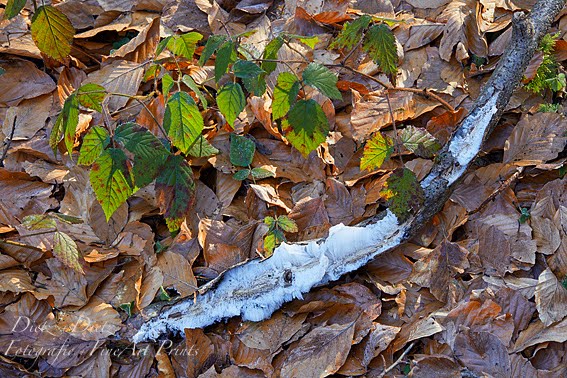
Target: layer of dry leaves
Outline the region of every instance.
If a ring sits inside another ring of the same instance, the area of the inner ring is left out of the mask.
[[[210,124],[209,139],[223,154],[190,162],[198,179],[195,210],[174,239],[169,235],[151,187],[138,191],[107,223],[89,185],[87,169],[52,153],[47,138],[63,99],[83,82],[99,82],[109,90],[133,95],[147,93],[150,87],[142,82],[143,66],[159,40],[160,24],[174,31],[197,30],[206,35],[223,32],[223,22],[234,32],[259,30],[246,42],[262,46],[273,29],[307,35],[322,34],[323,41],[357,10],[406,21],[394,27],[401,60],[397,86],[432,89],[460,110],[452,114],[435,101],[410,92],[392,91],[391,100],[397,122],[426,128],[444,143],[470,106],[508,43],[512,11],[531,8],[531,0],[358,0],[351,3],[289,0],[284,3],[251,0],[214,2],[185,0],[89,1],[70,0],[58,4],[79,31],[68,67],[44,65],[28,31],[28,12],[0,24],[0,64],[6,71],[0,78],[0,96],[3,140],[15,129],[0,176],[0,377],[27,376],[26,370],[46,376],[93,377],[255,377],[384,376],[440,377],[479,376],[504,377],[563,377],[567,375],[567,191],[564,166],[567,120],[560,114],[536,113],[539,104],[552,100],[518,90],[480,158],[442,210],[410,243],[379,257],[363,269],[286,305],[267,320],[253,324],[236,319],[202,330],[186,330],[186,339],[179,337],[152,344],[132,345],[128,340],[145,317],[160,310],[160,286],[173,296],[191,297],[197,287],[233,265],[254,257],[266,228],[261,222],[266,215],[287,214],[297,222],[300,232],[288,238],[293,241],[324,236],[331,225],[357,223],[384,208],[380,192],[389,171],[402,164],[395,158],[379,171],[360,171],[361,143],[378,129],[391,130],[391,117],[382,92],[376,84],[343,72],[339,79],[345,84],[344,102],[325,103],[333,130],[325,146],[305,159],[282,140],[270,121],[268,98],[253,98],[235,127],[254,136],[258,146],[253,166],[271,166],[277,177],[248,185],[232,179],[233,168],[228,159],[228,134],[213,111],[207,114]],[[28,231],[19,224],[24,216],[54,211],[84,219],[83,225],[60,225],[77,243],[83,255],[84,276],[64,266],[52,254],[52,235]],[[151,116],[136,103],[118,96],[108,105],[117,123],[132,119],[158,133]],[[427,173],[433,162],[406,155],[403,162],[421,178]],[[100,113],[81,113],[77,140],[90,125],[100,124]],[[342,58],[322,44],[312,54],[327,64]],[[212,67],[186,67],[199,83],[211,77]],[[163,118],[163,97],[157,96],[147,105],[159,120]],[[353,55],[360,70],[374,76],[378,67]],[[471,54],[489,57],[485,66],[470,65]],[[561,37],[567,32],[567,16],[554,24]],[[112,44],[128,34],[137,36],[116,50]],[[530,219],[520,224],[520,208],[530,209]],[[122,305],[133,303],[131,318]],[[562,49],[557,59],[567,59]]]

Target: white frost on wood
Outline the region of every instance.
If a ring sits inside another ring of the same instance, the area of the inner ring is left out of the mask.
[[[255,260],[227,271],[218,286],[198,297],[196,303],[185,301],[178,304],[145,323],[134,337],[134,343],[150,339],[154,340],[166,331],[181,332],[186,328],[201,328],[223,319],[240,315],[244,320],[259,321],[267,318],[285,302],[298,298],[315,286],[338,279],[342,275],[366,264],[369,260],[399,244],[408,227],[405,223],[400,226],[396,216],[388,210],[385,217],[375,223],[362,227],[351,227],[340,224],[331,228],[327,238],[306,243],[283,244],[278,247],[271,258],[264,260]]]
[[[498,110],[497,103],[498,95],[494,92],[485,104],[474,109],[463,122],[459,128],[458,133],[451,139],[448,150],[459,164],[451,169],[447,170],[441,178],[446,179],[448,184],[446,185],[451,185],[464,174],[469,165],[480,151],[486,131]],[[440,179],[429,174],[421,183],[422,188],[426,188],[430,186],[433,180]]]

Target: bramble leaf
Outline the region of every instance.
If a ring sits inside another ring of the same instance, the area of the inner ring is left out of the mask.
[[[359,42],[362,36],[363,30],[367,28],[370,24],[372,20],[371,16],[367,15],[363,15],[355,20],[344,24],[343,28],[340,32],[337,37],[329,46],[330,49],[343,48],[350,50]]]
[[[111,217],[115,210],[123,204],[133,192],[131,185],[127,163],[127,158],[124,152],[119,149],[111,148],[104,151],[96,160],[93,164],[90,174],[90,182],[96,197],[104,211],[107,222]]]
[[[163,96],[167,99],[169,95],[171,88],[173,88],[174,84],[175,83],[173,78],[169,73],[165,73],[162,78],[162,92]]]
[[[251,175],[256,179],[261,179],[269,177],[275,177],[275,174],[271,171],[267,169],[259,167],[258,167],[251,169]]]
[[[198,139],[192,146],[186,154],[196,157],[206,157],[214,155],[219,153],[220,151],[213,146],[208,141],[205,137],[201,135]]]
[[[151,183],[157,176],[162,168],[165,161],[170,154],[158,138],[145,128],[134,123],[127,123],[119,126],[115,132],[115,139],[123,144],[125,148],[134,155],[134,165],[132,170],[135,186],[141,188]]]
[[[255,151],[255,143],[251,140],[243,136],[231,134],[230,139],[230,160],[232,164],[238,166],[245,167],[249,166],[252,162]]]
[[[99,126],[91,127],[83,139],[83,142],[80,149],[80,153],[78,161],[78,165],[89,165],[93,163],[100,155],[105,148],[109,145],[110,141],[109,135],[107,130],[103,127]]]
[[[202,52],[198,62],[200,66],[204,66],[204,65],[221,45],[226,41],[226,36],[222,35],[216,35],[216,34],[209,37]]]
[[[320,105],[314,99],[300,100],[292,107],[283,123],[285,135],[292,145],[306,157],[322,143],[324,142],[329,132],[329,128],[328,121],[324,112]]]
[[[384,137],[381,133],[377,133],[374,137],[366,142],[360,164],[360,170],[370,170],[380,168],[385,161],[390,157],[394,150],[394,147],[392,141],[389,137]]]
[[[278,52],[283,45],[284,41],[282,37],[277,37],[271,41],[267,44],[263,53],[263,60],[278,60]],[[277,66],[277,62],[263,61],[261,67],[268,75],[275,70]]]
[[[284,117],[286,115],[296,99],[300,89],[299,82],[296,76],[288,72],[283,72],[278,75],[276,86],[275,86],[273,91],[272,114],[274,120]]]
[[[240,181],[247,179],[251,172],[250,169],[244,169],[238,171],[233,175],[233,179]]]
[[[56,228],[56,224],[55,220],[48,215],[44,214],[45,215],[29,215],[24,217],[21,222],[21,225],[28,230],[36,230],[50,228]]]
[[[156,180],[155,186],[157,201],[166,219],[167,224],[170,231],[174,231],[178,229],[185,218],[189,213],[192,207],[194,200],[195,185],[191,168],[185,159],[180,155],[170,155]]]
[[[186,154],[201,135],[204,125],[204,121],[200,112],[193,99],[186,92],[175,92],[167,102],[164,117],[164,127],[170,137],[173,144]]]
[[[401,142],[406,148],[418,156],[424,158],[431,158],[441,147],[438,141],[425,129],[412,126],[407,126],[401,133]]]
[[[65,145],[70,157],[72,154],[72,149],[74,144],[76,128],[78,124],[79,116],[79,105],[77,97],[75,93],[72,93],[65,101],[62,111],[58,116],[52,130],[50,138],[50,144],[56,156],[57,146],[59,142],[62,134],[64,134]]]
[[[197,32],[190,32],[180,35],[175,35],[170,38],[167,43],[167,48],[174,54],[185,58],[190,60],[193,56],[196,46],[196,45],[204,36]]]
[[[269,229],[272,230],[275,228],[276,224],[276,222],[274,218],[270,216],[266,216],[264,219],[264,223],[269,226]]]
[[[77,94],[79,104],[87,108],[102,112],[102,103],[106,95],[105,87],[94,83],[89,83],[84,85],[83,85],[78,89]]]
[[[390,29],[386,24],[378,24],[372,26],[368,31],[364,39],[363,48],[369,55],[382,69],[385,73],[395,75],[397,71],[397,65],[398,59],[397,52],[397,48],[394,35]]]
[[[191,76],[185,74],[182,78],[182,82],[190,88],[197,96],[201,103],[204,109],[207,109],[208,103],[206,99],[203,95],[201,91]]]
[[[227,72],[229,65],[236,61],[237,55],[234,42],[230,41],[227,41],[218,49],[215,62],[215,81],[218,82],[223,75]]]
[[[237,60],[233,65],[233,71],[235,76],[240,78],[247,79],[251,79],[257,77],[264,72],[259,66],[252,62],[245,60]]]
[[[412,212],[416,211],[422,204],[424,200],[424,193],[416,177],[412,171],[406,168],[398,168],[389,177],[380,193],[388,202],[389,208],[398,218],[401,221],[406,220]]]
[[[32,17],[31,32],[33,40],[41,52],[54,59],[61,62],[69,55],[75,31],[67,16],[58,9],[49,5],[39,6]]]
[[[337,76],[332,73],[329,69],[322,65],[317,63],[310,63],[304,71],[302,75],[303,81],[305,84],[316,88],[321,91],[322,94],[332,99],[342,99],[341,93],[337,88]]]
[[[225,117],[229,125],[234,127],[234,122],[238,116],[246,106],[246,99],[243,91],[241,87],[238,83],[228,83],[219,90],[217,97],[217,104],[220,111]]]
[[[77,245],[73,239],[67,234],[62,232],[56,231],[53,237],[53,255],[59,260],[66,266],[74,270],[79,273],[84,274],[84,271],[79,261],[80,257],[80,253],[78,249]]]
[[[293,233],[298,232],[298,228],[296,222],[288,217],[284,215],[279,215],[276,221],[278,227],[282,230],[286,232],[290,232]]]

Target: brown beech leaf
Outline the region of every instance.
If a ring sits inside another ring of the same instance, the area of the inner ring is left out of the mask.
[[[427,377],[456,377],[460,375],[461,366],[450,357],[443,355],[434,355],[418,355],[413,361],[414,365],[409,375],[410,378]]]
[[[478,332],[466,331],[458,334],[455,340],[454,352],[463,365],[477,374],[485,374],[496,377],[505,377],[510,376],[511,369],[510,360],[506,346],[500,341],[498,337],[487,332]]]
[[[538,276],[538,282],[535,293],[535,300],[540,319],[545,326],[549,326],[553,323],[562,319],[567,316],[567,290],[548,267]]]
[[[208,336],[200,329],[185,329],[186,344],[188,352],[187,361],[188,359],[186,373],[188,378],[195,378],[212,366],[214,362],[214,346]]]
[[[531,323],[529,327],[520,334],[511,352],[518,352],[537,344],[546,343],[551,341],[561,343],[567,341],[567,316],[561,321],[546,327],[541,321],[537,320]]]
[[[51,77],[43,71],[38,69],[35,64],[29,61],[15,59],[13,60],[0,60],[0,66],[5,70],[0,81],[0,102],[10,106],[17,106],[22,100],[33,98],[45,94],[50,93],[56,89],[55,83]]]
[[[345,361],[351,348],[351,344],[354,333],[354,322],[346,324],[335,324],[318,327],[311,331],[302,338],[297,345],[291,347],[288,355],[282,366],[281,373],[282,376],[312,376],[323,377],[331,375],[338,371]]]
[[[158,256],[157,265],[161,271],[163,276],[163,284],[164,288],[173,287],[183,297],[189,296],[195,292],[197,288],[197,281],[193,273],[190,262],[180,254],[169,251],[165,251]]]

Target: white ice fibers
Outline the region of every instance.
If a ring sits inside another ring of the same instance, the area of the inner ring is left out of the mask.
[[[397,217],[387,209],[385,217],[375,223],[362,227],[351,227],[340,224],[331,228],[327,239],[293,244],[283,244],[277,248],[271,258],[264,260],[255,260],[227,271],[217,287],[198,297],[196,304],[189,300],[182,301],[144,324],[134,338],[134,342],[155,339],[167,331],[181,332],[186,328],[202,328],[222,319],[240,315],[245,320],[259,321],[267,318],[285,302],[301,297],[314,286],[338,279],[343,274],[354,270],[364,265],[375,256],[398,245],[401,241],[408,225],[399,225]]]

